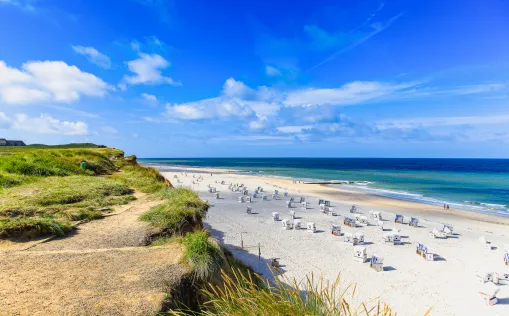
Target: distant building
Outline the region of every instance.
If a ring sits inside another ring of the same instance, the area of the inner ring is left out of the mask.
[[[26,146],[26,145],[23,141],[17,140],[7,140],[3,138],[0,138],[0,146]]]

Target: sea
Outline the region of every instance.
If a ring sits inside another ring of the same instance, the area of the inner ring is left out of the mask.
[[[342,184],[331,184],[330,186],[359,191],[396,199],[439,205],[448,204],[452,208],[501,216],[509,218],[509,159],[444,159],[396,158],[184,158],[147,158],[138,160],[143,163],[160,165],[204,167],[234,169],[240,173],[254,174],[305,181],[342,181]]]

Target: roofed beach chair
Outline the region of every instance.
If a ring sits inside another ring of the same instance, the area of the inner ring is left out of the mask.
[[[381,231],[384,231],[384,222],[380,220],[378,220],[377,225]]]
[[[215,196],[216,199],[219,199],[219,193],[216,193]]]
[[[506,270],[506,272],[498,273],[500,272],[495,272],[494,277],[494,283],[504,285],[508,285],[509,283],[509,274]]]
[[[509,266],[509,253],[504,253],[504,264],[507,266]]]
[[[434,228],[431,232],[430,230],[429,236],[432,238],[436,238],[443,239],[447,238],[447,234],[443,231],[435,229]]]
[[[418,224],[419,220],[417,218],[411,217],[411,219],[409,223],[409,226],[418,227]]]
[[[477,276],[478,280],[482,283],[486,283],[493,282],[494,278],[494,274],[493,272],[489,272],[481,271],[483,272],[478,272]]]
[[[480,293],[482,298],[486,305],[491,306],[496,305],[498,302],[497,295],[500,289],[491,283],[490,285],[485,286],[485,290],[478,292]]]
[[[325,199],[324,204],[325,206],[330,207],[330,201],[326,200]]]
[[[253,192],[252,195],[253,198],[256,198],[258,193],[257,192]]]
[[[286,198],[288,196],[288,192],[285,191],[283,194]]]
[[[245,201],[249,203],[253,202],[252,201],[250,196],[246,196],[248,197],[245,197]]]
[[[302,224],[301,220],[300,219],[296,219],[295,221],[294,219],[294,228],[296,229],[300,229]]]
[[[326,206],[322,204],[320,207],[320,211],[325,214],[328,214],[329,212],[329,207]]]
[[[354,250],[354,260],[358,261],[363,263],[367,261],[367,251],[365,247],[359,246],[355,246],[353,250]]]
[[[343,238],[344,236],[343,241],[346,243],[353,243],[353,233],[349,233],[345,232],[344,234],[343,232]]]
[[[240,203],[244,203],[245,201],[244,196],[239,196],[238,199],[239,204]]]
[[[322,205],[324,202],[324,200],[323,199],[319,199],[318,204],[318,205]]]
[[[282,227],[284,230],[288,230],[292,229],[292,224],[290,220],[288,219],[284,219],[281,221]]]
[[[316,227],[314,222],[307,222],[306,228],[307,226],[307,232],[314,233],[316,232]]]
[[[453,235],[453,233],[454,227],[451,225],[445,224],[442,230],[448,235]]]
[[[381,257],[375,254],[373,254],[370,261],[370,267],[375,270],[375,271],[380,272],[384,271],[383,266],[383,257]]]
[[[350,210],[350,213],[356,213],[357,211],[357,207],[354,205],[353,204]]]
[[[344,225],[346,226],[355,227],[357,226],[356,223],[355,219],[349,218],[350,217],[345,217],[344,220]]]
[[[404,219],[403,215],[401,215],[397,214],[395,218],[395,221],[393,222],[403,224],[404,220]]]
[[[272,215],[274,221],[279,221],[279,213],[277,212],[273,212]]]
[[[295,219],[295,211],[290,211],[290,217],[292,220]]]
[[[332,235],[339,236],[341,236],[341,226],[336,224],[332,224],[331,229],[331,231]]]
[[[303,201],[302,203],[301,201],[301,208],[307,209],[308,207],[308,202]]]
[[[360,244],[364,244],[365,240],[365,237],[364,232],[359,231],[354,234],[354,238],[357,238],[358,239],[358,243]]]
[[[248,206],[246,209],[247,214],[252,214],[252,208]]]
[[[290,201],[286,201],[286,206],[287,208],[291,208],[292,206],[292,202]]]
[[[302,203],[303,202],[303,198],[301,197],[297,197],[299,198],[295,199],[295,202],[298,203]]]
[[[428,261],[434,261],[434,254],[430,252],[426,246],[420,243],[417,243],[417,246],[416,253],[427,260]]]
[[[294,197],[290,197],[289,201],[292,202],[294,202]]]
[[[487,241],[485,237],[486,236],[481,236],[479,239],[480,242],[486,249],[491,250],[492,250],[492,247],[491,242]]]
[[[368,217],[364,215],[360,215],[357,219],[357,220],[360,225],[368,226],[369,225],[368,218]]]
[[[267,201],[268,200],[268,196],[266,195],[262,195],[262,200]]]
[[[387,243],[391,243],[395,245],[401,243],[401,236],[397,233],[393,231],[389,231],[391,232],[384,232],[382,236],[384,242]]]
[[[274,190],[273,194],[276,195],[278,195],[279,191],[278,190]]]

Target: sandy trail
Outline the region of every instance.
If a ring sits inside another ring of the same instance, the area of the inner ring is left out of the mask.
[[[161,202],[152,200],[146,194],[136,194],[138,199],[125,206],[117,207],[112,216],[79,225],[75,233],[69,236],[42,243],[38,241],[29,244],[29,249],[22,243],[2,242],[0,250],[0,278],[2,282],[0,289],[0,315],[144,315],[153,314],[160,309],[167,292],[175,284],[187,273],[187,269],[179,263],[182,258],[182,247],[178,244],[156,247],[143,247],[146,237],[155,231],[147,224],[138,220],[139,216],[153,206]]]
[[[397,311],[399,315],[422,315],[432,306],[432,315],[509,315],[509,285],[499,285],[499,305],[485,306],[478,292],[485,289],[476,278],[477,270],[509,273],[509,268],[503,265],[503,244],[509,244],[509,232],[506,219],[480,214],[461,214],[467,211],[451,210],[447,214],[438,207],[340,191],[318,185],[295,184],[291,181],[264,177],[234,174],[226,171],[187,169],[187,176],[182,175],[180,168],[171,171],[165,166],[163,175],[172,180],[176,174],[184,185],[197,190],[203,199],[208,199],[212,205],[205,221],[206,226],[213,235],[238,258],[266,276],[271,276],[266,266],[272,258],[279,258],[284,276],[299,280],[312,273],[316,276],[322,275],[326,280],[334,281],[340,272],[343,284],[357,282],[358,296],[353,300],[357,303],[379,297]],[[370,209],[382,211],[388,228],[394,227],[400,230],[403,237],[403,244],[398,246],[382,243],[381,232],[377,226],[353,228],[343,226],[343,218],[351,215],[349,210],[354,201],[360,211],[367,214]],[[299,206],[292,208],[304,224],[310,220],[316,224],[318,232],[312,235],[304,230],[282,230],[281,223],[272,221],[271,212],[280,212],[282,218],[289,218],[289,209],[285,207],[286,197],[273,201],[270,197],[276,187],[280,192],[287,191],[290,196],[306,198],[310,203],[310,209],[303,209]],[[369,268],[369,264],[354,261],[352,246],[343,242],[343,237],[331,236],[330,229],[332,223],[341,225],[344,232],[364,231],[368,257],[375,253],[385,258],[385,271],[377,272]],[[245,184],[250,191],[259,186],[263,187],[269,196],[268,202],[255,197],[252,203],[239,203],[237,199],[240,193],[229,191],[227,185],[217,184],[216,180]],[[456,235],[444,240],[430,238],[427,233],[434,228],[441,228],[444,222],[454,225]],[[437,260],[430,263],[414,253],[416,242],[422,242],[438,255]],[[407,223],[410,215],[420,218],[420,228],[393,223],[395,213],[404,214]],[[337,216],[328,216],[319,212],[318,198],[330,199]],[[483,235],[496,246],[496,250],[486,250],[477,239]],[[221,199],[214,199],[214,194],[208,192],[208,184],[218,188]],[[193,184],[194,176],[202,175],[205,180]],[[246,214],[246,206],[252,207],[253,215]],[[258,259],[258,243],[261,247],[261,260]],[[242,237],[245,249],[240,249]],[[475,220],[478,215],[482,220]]]

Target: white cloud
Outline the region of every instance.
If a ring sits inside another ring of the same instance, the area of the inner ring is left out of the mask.
[[[68,103],[79,100],[81,96],[91,96],[100,97],[104,96],[111,87],[101,79],[90,73],[83,72],[75,66],[71,66],[62,61],[31,61],[23,64],[21,69],[10,67],[3,61],[0,61],[0,102],[11,104],[27,104],[52,101]]]
[[[103,68],[107,69],[111,68],[111,61],[109,57],[101,53],[96,49],[92,47],[76,46],[72,46],[73,50],[79,54],[84,55],[90,62],[95,64]]]
[[[365,82],[355,81],[344,85],[338,88],[321,89],[311,88],[289,92],[284,103],[289,106],[305,106],[328,105],[351,105],[363,103],[381,97],[391,95],[405,90],[416,85],[416,83],[395,84],[378,82]]]
[[[144,100],[151,102],[156,102],[158,101],[156,96],[154,95],[149,94],[145,93],[142,93],[141,96]]]
[[[294,134],[298,133],[302,133],[303,130],[310,129],[314,126],[311,125],[303,125],[299,126],[282,126],[277,128],[278,131],[282,133]]]
[[[442,117],[430,117],[407,119],[383,120],[376,122],[377,127],[381,129],[398,128],[404,129],[408,128],[423,127],[448,126],[473,125],[483,125],[504,124],[509,123],[509,114],[503,114],[499,115],[479,116]]]
[[[287,136],[279,136],[259,135],[243,135],[239,136],[231,136],[219,137],[211,138],[210,141],[220,142],[227,141],[265,141],[269,140],[275,141],[288,141],[293,140],[293,137]]]
[[[215,98],[207,99],[201,101],[178,104],[166,104],[166,114],[170,119],[191,120],[196,120],[212,118],[241,117],[246,117],[252,115],[253,113],[247,102],[239,99],[234,99],[228,98],[219,97]]]
[[[266,65],[265,70],[267,76],[275,77],[276,76],[281,76],[282,74],[280,70],[272,66],[268,65]]]
[[[38,117],[30,117],[24,114],[17,114],[10,118],[4,113],[0,111],[0,129],[13,129],[20,130],[32,133],[45,134],[81,135],[85,135],[88,134],[88,127],[86,123],[79,121],[74,122],[70,121],[60,121],[47,114],[42,114]]]
[[[228,97],[247,99],[251,99],[255,94],[256,92],[240,81],[237,81],[233,78],[228,78],[225,82],[223,86],[222,94]]]
[[[127,62],[128,69],[135,75],[124,75],[124,82],[132,85],[141,84],[169,84],[175,86],[179,86],[182,84],[169,77],[162,76],[162,70],[169,67],[170,63],[160,55],[156,54],[151,54],[139,53],[139,57],[138,59]]]

